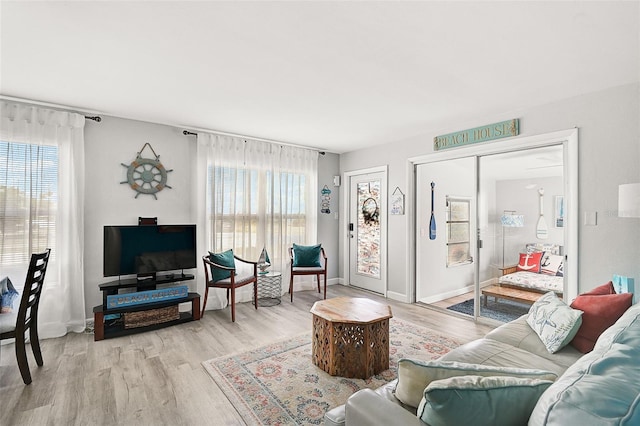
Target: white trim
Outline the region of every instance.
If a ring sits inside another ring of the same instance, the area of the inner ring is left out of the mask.
[[[420,300],[419,303],[431,304],[449,298],[461,295],[467,293],[472,292],[475,286],[471,285],[457,289],[447,292],[434,295]]]
[[[343,173],[342,178],[343,185],[348,189],[341,191],[342,215],[344,219],[345,232],[342,244],[343,262],[344,268],[342,281],[344,285],[350,286],[349,232],[348,227],[349,221],[350,195],[350,181],[351,177],[373,173],[384,173],[384,179],[385,191],[388,192],[388,165],[382,165],[359,170],[347,171]],[[385,245],[382,254],[381,262],[384,266],[384,287],[382,295],[387,298],[388,288],[388,234],[387,230],[388,224],[388,214],[382,215],[384,222],[384,234],[381,238],[381,243]],[[381,211],[387,212],[387,195],[386,192],[381,204]]]
[[[479,157],[487,155],[561,144],[563,148],[563,169],[565,184],[564,191],[567,214],[567,222],[564,230],[565,254],[566,258],[565,269],[565,277],[564,300],[568,302],[574,299],[578,293],[578,233],[579,229],[578,216],[578,128],[564,130],[531,136],[521,136],[490,143],[470,145],[462,147],[409,158],[407,162],[407,176],[408,196],[406,202],[406,211],[408,223],[407,254],[407,278],[405,290],[405,297],[410,302],[415,301],[415,265],[416,261],[415,244],[416,225],[415,220],[415,167],[420,164],[467,157]]]
[[[565,200],[565,208],[568,213],[564,230],[564,241],[567,248],[565,251],[565,263],[564,270],[565,278],[564,300],[567,302],[573,300],[579,294],[578,259],[579,248],[578,241],[579,223],[578,219],[579,215],[578,192],[578,170],[579,166],[578,149],[578,130],[576,127],[563,144],[563,158],[565,182],[564,194]],[[571,254],[572,258],[567,258],[567,253]]]
[[[529,148],[556,145],[569,140],[574,133],[577,141],[577,128],[530,136],[520,136],[490,143],[482,144],[469,145],[444,151],[440,151],[425,155],[408,158],[409,163],[417,164],[421,164],[466,157],[479,156],[516,151]]]
[[[407,183],[407,195],[405,198],[405,213],[407,217],[406,225],[407,245],[405,252],[406,266],[406,274],[405,272],[407,286],[405,290],[404,301],[408,303],[416,303],[416,258],[415,254],[416,250],[416,225],[415,221],[416,215],[415,210],[416,188],[416,165],[409,159],[407,163],[407,171],[406,175]]]
[[[395,300],[400,302],[409,303],[406,299],[406,295],[404,294],[399,293],[391,291],[387,291],[387,298],[390,299]]]

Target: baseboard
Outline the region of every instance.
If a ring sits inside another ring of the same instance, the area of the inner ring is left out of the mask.
[[[387,291],[387,298],[397,301],[406,303],[410,303],[409,299],[408,301],[407,299],[407,295],[405,294],[389,291]]]
[[[474,286],[472,285],[461,288],[444,293],[441,293],[430,297],[421,299],[420,302],[427,304],[435,303],[440,301],[446,299],[464,294],[470,292],[474,291]]]

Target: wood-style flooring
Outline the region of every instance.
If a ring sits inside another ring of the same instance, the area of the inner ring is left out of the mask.
[[[294,302],[290,303],[288,295],[283,296],[281,305],[254,309],[251,303],[236,304],[236,323],[230,321],[230,310],[207,311],[201,320],[149,332],[95,342],[92,335],[71,333],[63,337],[41,341],[44,365],[38,369],[29,346],[27,350],[33,381],[28,387],[23,384],[15,358],[14,345],[3,345],[0,351],[0,425],[244,425],[243,421],[201,365],[202,361],[223,355],[239,352],[312,330],[310,307],[323,296],[313,291],[300,291],[294,293]],[[397,302],[346,286],[333,285],[328,288],[327,297],[347,296],[364,297],[386,302],[391,306],[394,316],[434,330],[465,342],[481,337],[490,330],[488,326],[417,305]]]

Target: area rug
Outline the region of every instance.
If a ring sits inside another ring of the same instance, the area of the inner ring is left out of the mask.
[[[363,388],[374,389],[396,378],[398,360],[405,357],[426,360],[435,359],[459,346],[460,342],[403,320],[392,318],[390,322],[390,369],[365,380],[336,377],[332,377],[313,364],[311,354],[311,333],[306,333],[297,337],[238,354],[211,359],[202,363],[207,371],[248,425],[297,425],[322,424],[324,413],[332,408],[344,404],[350,395]]]
[[[525,304],[503,299],[499,299],[497,302],[489,300],[486,307],[481,302],[480,310],[481,316],[491,318],[503,322],[509,322],[529,312],[530,306]],[[447,307],[447,309],[473,316],[473,299],[470,299],[463,302]]]

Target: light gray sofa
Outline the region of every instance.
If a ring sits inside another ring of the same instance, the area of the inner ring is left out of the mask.
[[[544,370],[556,373],[559,377],[540,396],[529,419],[529,425],[590,425],[640,425],[640,304],[636,304],[627,310],[619,320],[599,337],[593,351],[587,354],[582,354],[569,345],[554,354],[549,353],[537,335],[526,322],[526,315],[495,329],[482,338],[466,344],[444,355],[440,360],[500,367],[513,367]],[[365,389],[354,393],[343,406],[335,408],[325,414],[325,426],[348,425],[377,425],[396,424],[425,426],[416,415],[416,408],[400,403],[395,394],[397,379],[375,390]]]

